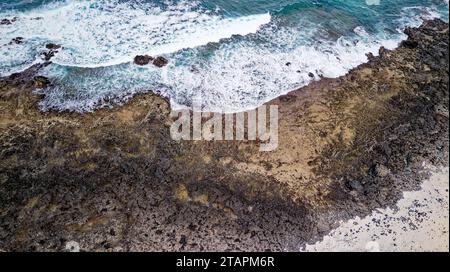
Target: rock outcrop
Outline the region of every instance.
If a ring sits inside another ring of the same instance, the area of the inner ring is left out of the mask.
[[[139,55],[134,58],[134,63],[141,66],[148,65],[151,61],[153,65],[159,68],[166,66],[168,64],[168,60],[163,57],[159,56],[155,58],[152,57],[148,55]]]
[[[134,63],[138,65],[142,65],[141,66],[149,64],[150,62],[154,60],[154,58],[150,56],[146,55],[139,55],[134,58]]]
[[[155,65],[155,66],[160,68],[165,66],[167,65],[169,61],[163,57],[160,56],[158,57],[153,61],[153,65]]]

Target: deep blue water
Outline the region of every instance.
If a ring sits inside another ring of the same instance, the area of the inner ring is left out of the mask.
[[[417,26],[426,18],[440,17],[448,22],[448,2],[444,0],[277,0],[229,0],[179,1],[83,0],[0,0],[0,19],[18,17],[12,25],[0,25],[0,75],[4,76],[24,69],[37,62],[42,61],[42,52],[47,43],[52,42],[65,46],[42,73],[57,83],[51,89],[37,90],[47,95],[41,105],[43,109],[86,111],[124,101],[134,93],[152,90],[170,98],[174,106],[189,105],[193,97],[200,96],[204,99],[205,110],[218,110],[235,111],[255,107],[272,98],[307,84],[321,76],[336,77],[344,74],[350,69],[366,61],[365,53],[376,53],[381,45],[394,49],[404,37],[401,30],[407,26]],[[171,61],[163,70],[152,66],[139,67],[132,63],[133,57],[139,54],[163,55]],[[12,39],[19,36],[24,38],[24,44],[9,44]]]

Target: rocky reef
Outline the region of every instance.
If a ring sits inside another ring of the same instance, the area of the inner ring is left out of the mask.
[[[159,56],[155,58],[151,56],[147,55],[139,55],[134,58],[134,63],[137,65],[143,66],[149,64],[151,61],[153,65],[159,68],[163,67],[167,65],[169,61],[163,57]]]
[[[404,190],[416,190],[427,174],[423,169],[423,164],[448,165],[449,78],[448,24],[438,20],[426,21],[420,28],[405,30],[409,38],[393,51],[380,49],[380,57],[371,57],[369,62],[354,69],[345,76],[334,79],[325,78],[267,103],[279,106],[279,148],[271,152],[259,152],[258,143],[249,141],[172,141],[170,135],[170,105],[164,98],[152,93],[138,95],[125,105],[111,109],[100,109],[93,113],[41,112],[38,105],[41,97],[32,93],[33,88],[51,83],[35,75],[42,65],[36,65],[24,72],[0,79],[0,251],[59,251],[79,249],[89,251],[183,251],[204,250],[297,251],[303,245],[318,240],[335,227],[338,221],[369,214],[373,209],[395,205]]]

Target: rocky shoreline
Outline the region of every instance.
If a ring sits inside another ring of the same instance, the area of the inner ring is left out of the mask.
[[[40,81],[36,80],[37,65],[24,72],[0,80],[0,232],[0,249],[7,251],[62,251],[77,248],[88,251],[188,251],[205,250],[296,251],[306,244],[319,240],[337,226],[338,221],[370,214],[374,209],[393,206],[405,191],[416,190],[427,175],[423,170],[423,163],[448,166],[448,74],[449,69],[448,40],[448,24],[438,20],[426,21],[419,29],[407,29],[408,40],[394,51],[380,49],[380,57],[371,56],[369,62],[354,69],[345,76],[335,79],[323,79],[267,103],[279,105],[279,148],[273,152],[261,153],[256,142],[175,142],[170,139],[170,106],[166,100],[153,93],[138,95],[124,106],[87,113],[40,112],[38,106],[40,98],[31,91]]]

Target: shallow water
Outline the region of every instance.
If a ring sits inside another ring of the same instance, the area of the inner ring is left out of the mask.
[[[55,87],[38,91],[47,94],[41,104],[43,110],[52,109],[78,111],[90,111],[98,107],[115,105],[124,101],[135,93],[152,90],[170,98],[174,108],[190,105],[193,97],[202,97],[205,111],[237,111],[255,107],[275,97],[322,77],[337,77],[367,60],[365,54],[369,52],[377,53],[379,47],[395,48],[404,36],[401,30],[407,26],[418,26],[424,18],[440,17],[448,21],[448,3],[444,0],[407,0],[403,1],[385,0],[302,0],[230,0],[180,1],[75,0],[57,1],[41,0],[1,1],[0,3],[0,19],[18,17],[12,25],[0,25],[0,75],[4,76],[25,69],[34,63],[42,61],[42,53],[49,42],[63,45],[63,49],[52,59],[53,63],[41,72],[55,83]],[[132,64],[133,57],[138,54],[161,55],[171,60],[169,65],[161,69],[150,65],[142,67]],[[14,37],[24,37],[24,44],[9,44]]]

